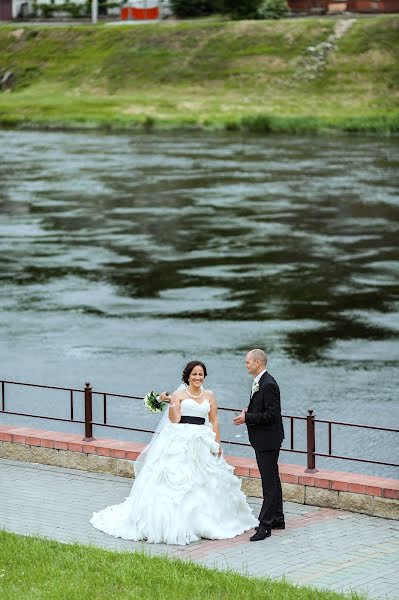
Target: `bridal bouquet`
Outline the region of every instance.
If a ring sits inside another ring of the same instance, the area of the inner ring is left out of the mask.
[[[159,394],[153,391],[151,391],[145,395],[144,400],[144,405],[150,412],[155,413],[163,412],[167,403],[159,401]]]

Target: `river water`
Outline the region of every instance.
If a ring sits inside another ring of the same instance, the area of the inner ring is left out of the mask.
[[[216,392],[220,406],[245,407],[251,385],[244,363],[245,353],[252,347],[262,347],[269,353],[269,369],[280,384],[284,414],[305,415],[309,407],[321,418],[398,428],[399,304],[398,220],[399,155],[397,139],[333,137],[247,137],[225,133],[171,132],[118,135],[77,133],[0,131],[0,193],[0,375],[2,379],[82,388],[89,380],[95,389],[142,396],[150,389],[172,389],[179,384],[182,368],[189,359],[202,359],[208,367],[207,386]],[[396,434],[334,427],[333,452],[399,463]],[[6,386],[7,410],[69,417],[69,395]],[[110,400],[107,414],[111,423],[152,428],[157,422],[138,401]],[[318,466],[397,476],[397,469],[319,458]],[[81,426],[2,415],[0,421],[81,432]],[[222,435],[225,439],[247,442],[245,430],[232,427],[229,413],[221,412]],[[96,434],[138,440],[142,434],[96,428]],[[326,429],[319,423],[317,451],[326,451]],[[283,453],[285,462],[304,462],[302,456]],[[296,443],[304,447],[302,423],[296,429]],[[225,451],[252,455],[252,450],[228,447]],[[77,395],[75,416],[80,418],[82,401]],[[101,419],[101,405],[96,402],[96,419]]]

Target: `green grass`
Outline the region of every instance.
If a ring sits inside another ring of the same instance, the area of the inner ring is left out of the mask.
[[[265,579],[244,577],[233,572],[221,572],[178,560],[147,556],[141,553],[112,552],[100,549],[78,545],[68,545],[32,537],[24,537],[0,531],[0,597],[4,600],[40,599],[59,600],[102,600],[119,599],[159,600],[340,600],[344,598],[361,599],[357,594],[346,596],[336,593],[299,587],[284,582],[275,582]]]
[[[304,58],[307,48],[327,39],[334,29],[335,20],[323,18],[290,19],[278,21],[244,21],[232,22],[214,19],[122,27],[97,26],[53,27],[0,25],[0,69],[12,69],[15,75],[15,86],[11,92],[0,92],[0,124],[7,126],[92,127],[123,130],[138,127],[191,127],[246,130],[259,132],[350,131],[389,133],[399,132],[399,16],[383,15],[357,20],[354,26],[339,40],[338,47],[330,56],[326,67],[314,81],[304,77]]]

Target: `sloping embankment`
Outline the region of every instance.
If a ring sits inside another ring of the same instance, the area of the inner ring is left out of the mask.
[[[392,132],[399,130],[399,15],[355,19],[350,27],[342,20],[323,18],[290,19],[278,21],[249,21],[231,22],[212,20],[122,27],[96,26],[72,26],[52,27],[0,25],[0,73],[11,72],[10,87],[0,91],[0,123],[5,126],[133,128],[137,126],[198,127],[294,132],[328,130]]]

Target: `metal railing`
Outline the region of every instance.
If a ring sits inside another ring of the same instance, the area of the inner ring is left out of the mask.
[[[46,419],[56,421],[76,423],[84,425],[84,441],[93,441],[93,426],[149,433],[154,433],[153,430],[131,427],[125,425],[108,423],[107,415],[107,403],[109,398],[122,398],[132,400],[142,400],[142,396],[136,396],[92,390],[90,383],[86,383],[84,389],[68,388],[64,387],[43,385],[21,382],[1,380],[1,407],[0,414]],[[321,419],[316,419],[313,410],[308,410],[307,416],[282,415],[283,419],[289,420],[290,440],[289,447],[280,449],[281,451],[307,455],[307,465],[306,472],[316,472],[316,457],[332,458],[393,467],[399,467],[399,463],[395,463],[364,458],[338,455],[333,453],[333,425],[387,432],[399,433],[399,429],[351,423]],[[21,386],[44,389],[65,391],[69,393],[69,412],[70,416],[68,419],[46,415],[6,410],[7,403],[6,386]],[[328,452],[316,452],[316,423],[326,424],[328,428]],[[306,449],[295,448],[295,424],[299,421],[306,421]],[[77,393],[84,395],[84,420],[75,419],[74,411]],[[93,396],[100,396],[102,400],[102,422],[93,421]],[[220,440],[224,443],[232,445],[250,447],[249,443],[230,440]],[[241,409],[219,407],[219,411],[236,412]]]

